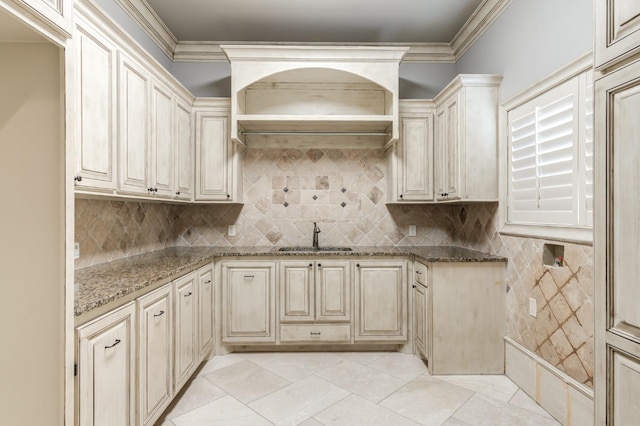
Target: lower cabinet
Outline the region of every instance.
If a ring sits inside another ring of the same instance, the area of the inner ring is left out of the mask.
[[[78,408],[77,417],[81,426],[110,426],[114,425],[131,426],[135,425],[136,402],[135,387],[135,332],[136,326],[135,303],[132,302],[77,329],[78,347]]]
[[[213,344],[213,323],[214,307],[213,309],[214,298],[213,263],[198,270],[198,327],[199,337],[198,342],[199,354],[199,358],[202,359],[212,350]]]
[[[429,332],[430,328],[429,323],[429,313],[428,270],[427,266],[417,261],[414,264],[413,298],[414,326],[415,333],[414,338],[416,351],[416,355],[426,360],[429,360],[429,351],[430,345]]]
[[[189,379],[196,366],[196,356],[198,355],[197,340],[197,313],[196,290],[196,272],[194,272],[174,281],[175,309],[175,356],[174,377],[176,390],[180,389],[185,382]]]
[[[355,296],[356,304],[355,327],[354,341],[373,341],[405,343],[408,339],[407,326],[408,320],[407,285],[407,260],[375,260],[357,261],[355,269]]]

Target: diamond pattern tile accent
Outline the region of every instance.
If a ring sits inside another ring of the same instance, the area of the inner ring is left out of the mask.
[[[346,207],[347,204],[344,202],[343,202],[340,204],[343,208]]]

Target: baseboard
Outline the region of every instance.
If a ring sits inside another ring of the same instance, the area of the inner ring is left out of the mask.
[[[594,393],[592,389],[578,382],[554,366],[510,338],[505,337],[505,367],[506,375],[517,385],[563,425],[568,426],[592,426],[594,422]]]

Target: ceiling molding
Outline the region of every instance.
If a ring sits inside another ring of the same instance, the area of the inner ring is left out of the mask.
[[[476,10],[454,37],[451,43],[313,43],[270,42],[198,41],[179,41],[145,0],[116,0],[123,8],[140,26],[172,61],[195,62],[229,62],[219,45],[249,44],[264,45],[324,45],[363,46],[405,46],[410,48],[403,59],[402,63],[455,63],[490,26],[500,15],[513,0],[485,0]]]

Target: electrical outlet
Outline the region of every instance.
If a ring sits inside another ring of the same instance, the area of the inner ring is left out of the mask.
[[[534,317],[537,317],[537,301],[535,298],[531,297],[529,299],[529,314]]]
[[[80,244],[77,242],[75,242],[74,245],[74,259],[79,259],[80,257]]]
[[[236,235],[236,226],[234,225],[228,225],[228,236],[231,237],[235,237]]]
[[[409,225],[409,236],[411,237],[415,237],[416,235],[416,225]]]

